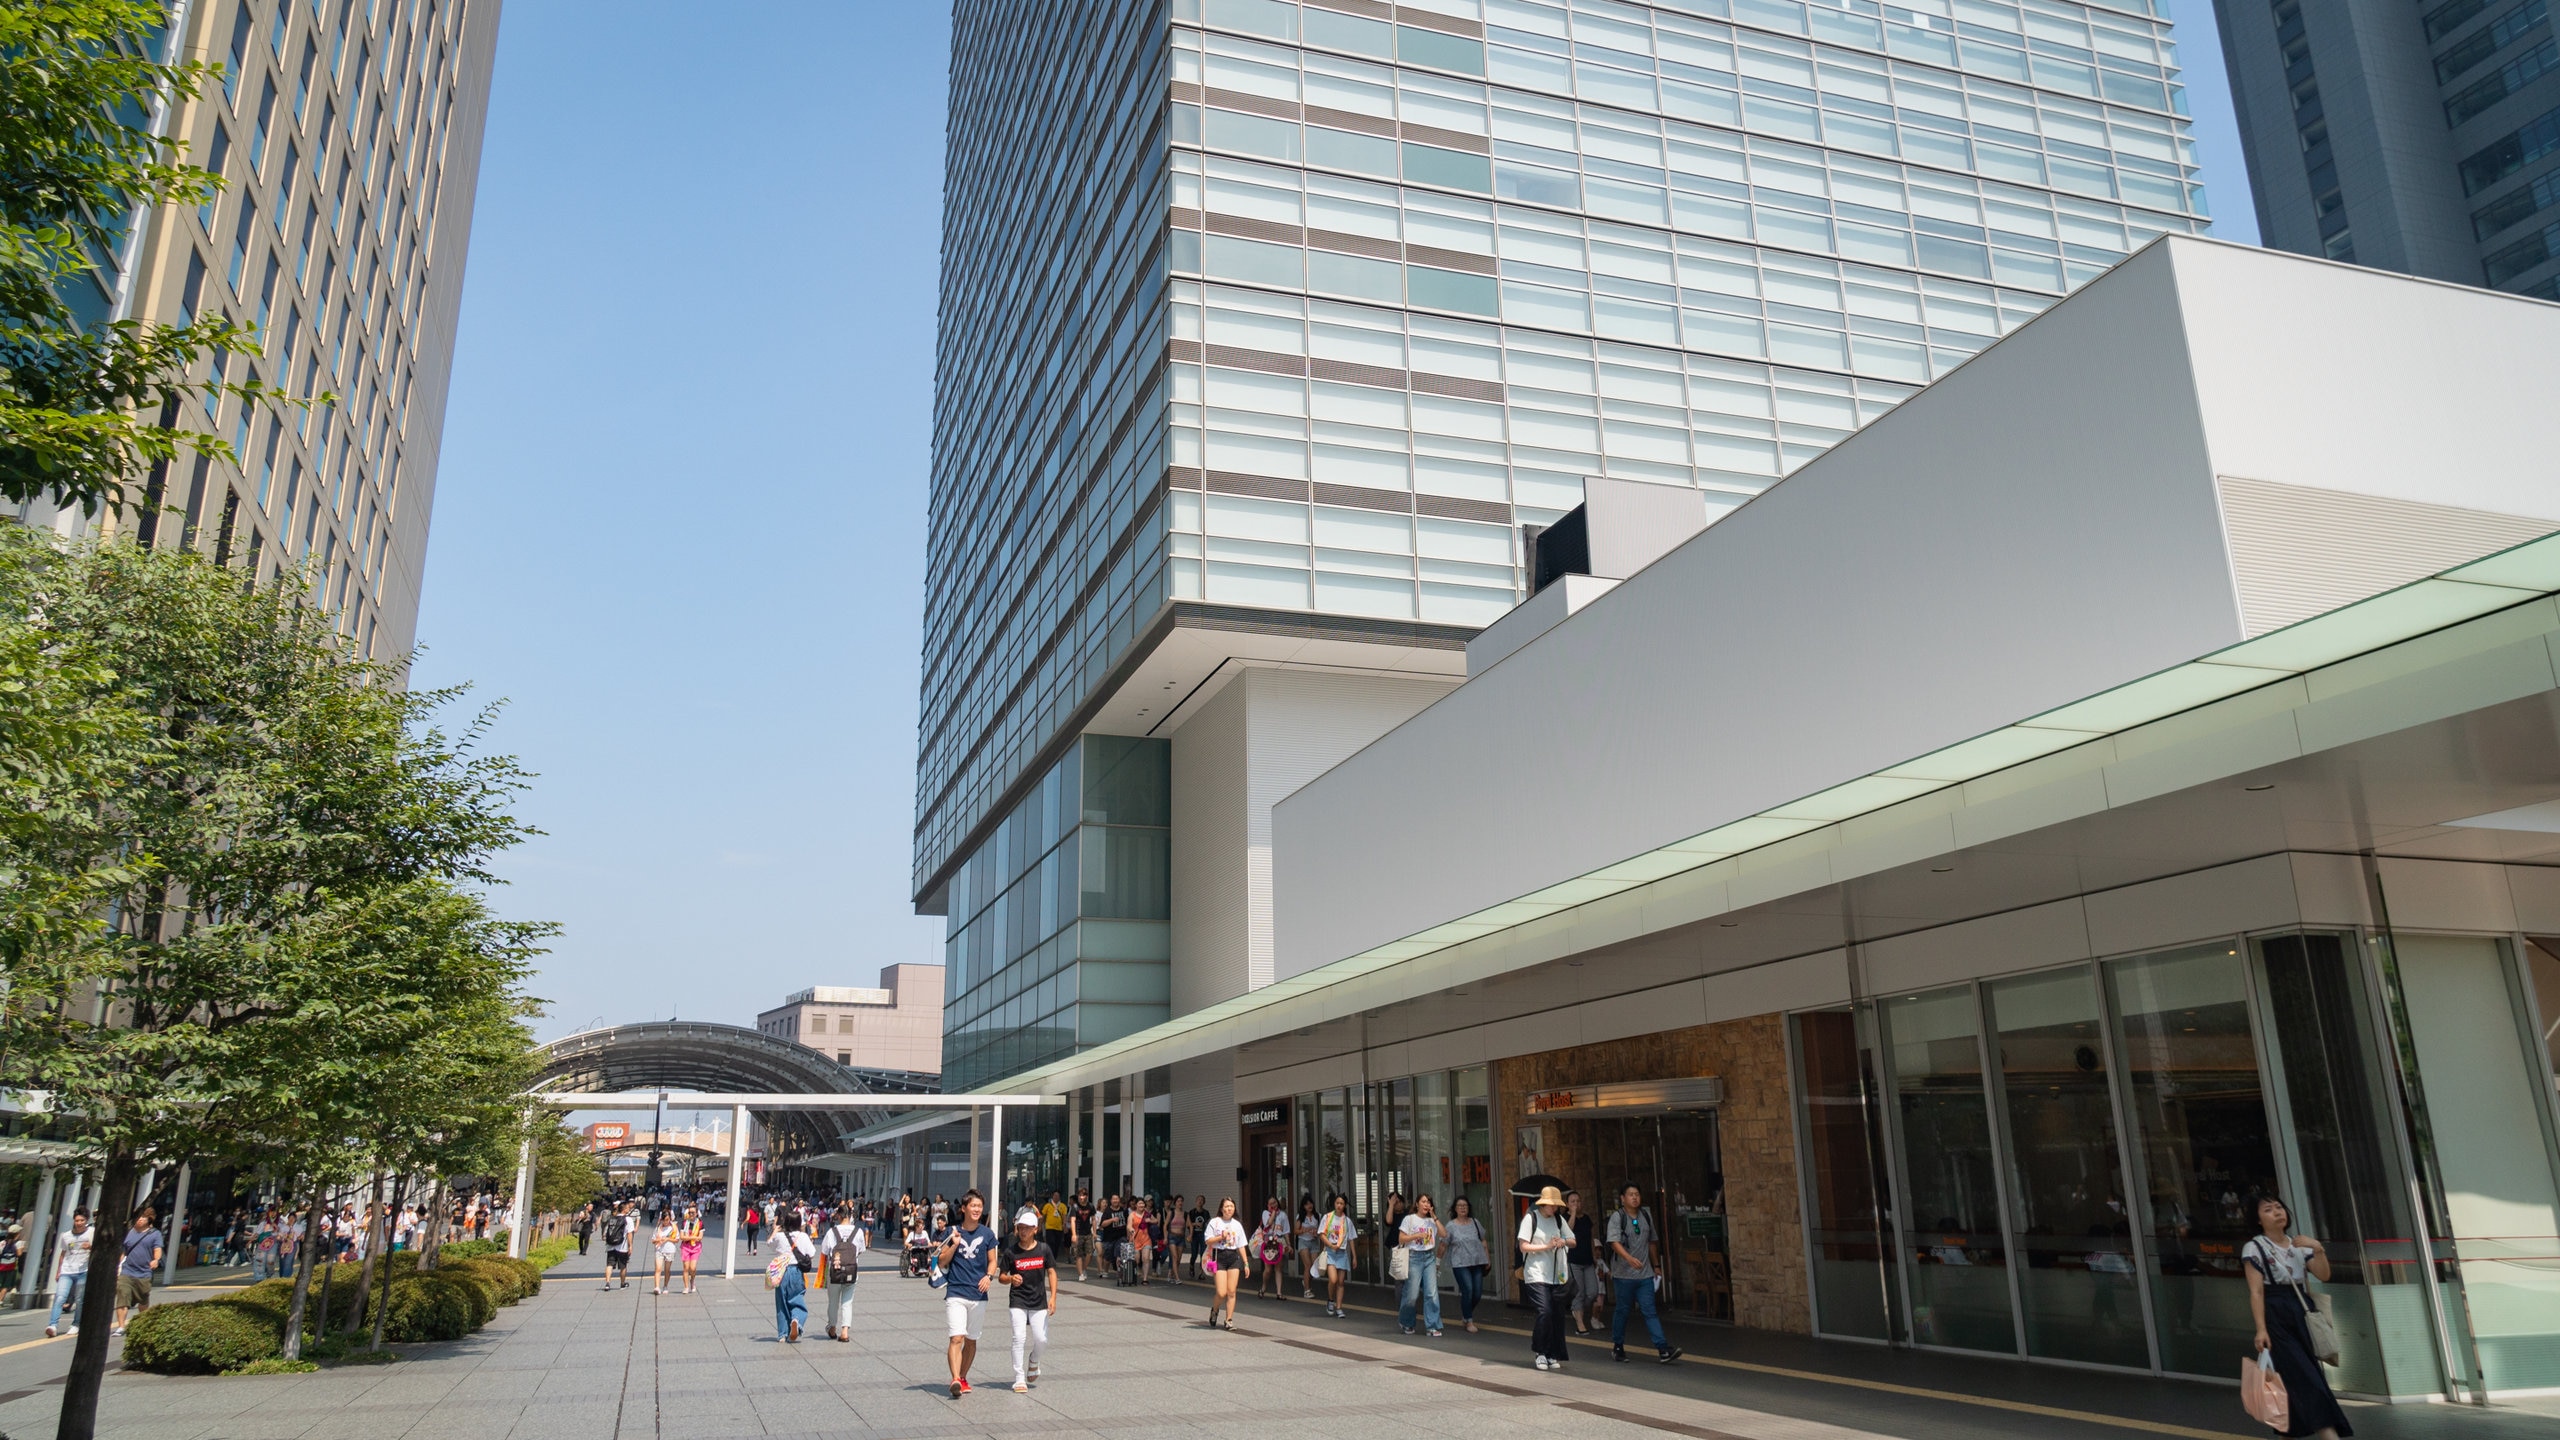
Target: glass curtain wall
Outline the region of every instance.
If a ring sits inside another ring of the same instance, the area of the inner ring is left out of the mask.
[[[944,1084],[963,1090],[1131,1033],[1169,1017],[1170,748],[1166,741],[1096,734],[1069,750],[951,879],[946,966]]]
[[[1321,1213],[1336,1193],[1346,1195],[1361,1234],[1354,1266],[1360,1279],[1383,1280],[1390,1199],[1401,1215],[1419,1194],[1429,1194],[1444,1221],[1456,1196],[1465,1195],[1499,1246],[1501,1226],[1493,1208],[1489,1074],[1480,1066],[1303,1094],[1294,1098],[1297,1158],[1291,1179],[1292,1203],[1311,1198]],[[1454,1277],[1444,1265],[1439,1273],[1442,1289],[1454,1289]]]
[[[2290,933],[2033,972],[1792,1016],[1809,1253],[1819,1333],[2220,1378],[2252,1337],[2241,1248],[2255,1231],[2254,1196],[2285,1196],[2301,1232],[2322,1236],[2334,1266],[2325,1291],[2342,1334],[2341,1390],[2412,1397],[2476,1383],[2492,1392],[2560,1386],[2560,1006],[2543,993],[2560,982],[2560,954],[2506,938]]]

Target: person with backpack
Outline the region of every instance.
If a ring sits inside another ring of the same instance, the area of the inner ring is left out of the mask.
[[[1322,1248],[1320,1257],[1327,1283],[1328,1303],[1324,1313],[1330,1318],[1348,1318],[1344,1305],[1345,1291],[1354,1256],[1353,1248],[1360,1232],[1349,1210],[1347,1196],[1337,1191],[1331,1199],[1329,1212],[1319,1226],[1318,1237]]]
[[[1668,1343],[1657,1311],[1656,1294],[1659,1282],[1654,1259],[1659,1243],[1653,1222],[1641,1207],[1641,1191],[1631,1182],[1622,1188],[1620,1209],[1610,1216],[1603,1236],[1613,1288],[1612,1339],[1614,1361],[1625,1362],[1624,1340],[1630,1315],[1640,1312],[1656,1349],[1659,1363],[1670,1364],[1683,1353]]]
[[[825,1263],[825,1284],[827,1300],[827,1338],[849,1344],[853,1305],[860,1255],[865,1247],[866,1231],[855,1218],[854,1207],[849,1202],[838,1205],[831,1223],[818,1240],[818,1250]]]
[[[633,1225],[628,1201],[616,1204],[602,1225],[605,1248],[606,1275],[603,1289],[612,1290],[618,1278],[621,1288],[629,1288],[628,1271],[631,1255]]]
[[[807,1315],[806,1276],[817,1266],[817,1247],[802,1230],[799,1217],[791,1207],[782,1207],[771,1242],[775,1257],[768,1267],[768,1281],[773,1286],[778,1339],[786,1343],[799,1343]]]
[[[1550,1184],[1542,1189],[1518,1230],[1518,1251],[1522,1257],[1523,1283],[1536,1314],[1531,1335],[1534,1367],[1543,1371],[1561,1368],[1568,1360],[1564,1320],[1571,1279],[1567,1257],[1574,1243],[1573,1232],[1562,1214],[1566,1196]]]
[[[578,1214],[575,1227],[579,1255],[584,1256],[589,1253],[590,1238],[596,1223],[596,1205],[591,1200]],[[402,1247],[395,1240],[395,1249]],[[399,1238],[405,1241],[405,1233]]]

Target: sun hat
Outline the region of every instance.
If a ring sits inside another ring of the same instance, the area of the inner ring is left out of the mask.
[[[1550,1185],[1542,1188],[1535,1202],[1536,1205],[1545,1206],[1551,1205],[1561,1207],[1565,1202],[1564,1196],[1556,1186]]]

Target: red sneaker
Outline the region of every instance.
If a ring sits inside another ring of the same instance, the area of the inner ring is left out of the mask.
[[[961,1393],[969,1393],[973,1388],[968,1380],[964,1377],[956,1382]]]

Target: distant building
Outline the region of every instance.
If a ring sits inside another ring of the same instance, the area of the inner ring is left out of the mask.
[[[788,995],[781,1005],[758,1015],[755,1027],[763,1033],[806,1046],[848,1066],[893,1081],[925,1082],[894,1084],[895,1089],[931,1089],[942,1068],[944,966],[901,963],[882,969],[879,988],[813,986]]]
[[[2546,299],[2560,299],[2560,45],[2543,0],[2334,0],[2217,0],[2216,10],[2261,233],[2269,247]]]

